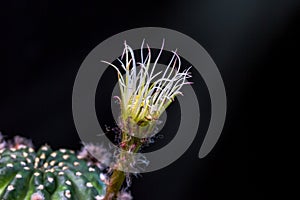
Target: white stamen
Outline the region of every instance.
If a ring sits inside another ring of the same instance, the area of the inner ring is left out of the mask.
[[[143,55],[144,39],[141,48],[141,62],[136,62],[133,50],[125,41],[122,59],[125,54],[125,65],[120,59],[119,61],[123,70],[125,71],[124,79],[118,67],[106,61],[101,61],[113,67],[118,73],[121,104],[121,109],[123,117],[130,117],[137,120],[144,119],[147,115],[150,120],[159,118],[171,101],[173,101],[174,97],[178,95],[182,95],[181,89],[183,85],[190,84],[186,80],[192,76],[189,73],[190,68],[184,70],[180,73],[181,64],[180,57],[174,50],[172,58],[167,67],[166,70],[155,73],[154,72],[164,47],[164,39],[160,51],[153,64],[150,68],[151,56],[151,51],[149,46],[147,44],[148,52],[145,61]],[[139,66],[139,70],[137,69],[137,65]]]

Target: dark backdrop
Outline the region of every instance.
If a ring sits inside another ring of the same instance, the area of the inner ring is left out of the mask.
[[[141,1],[134,3],[127,1],[83,1],[77,2],[57,1],[9,1],[0,3],[0,42],[1,53],[0,68],[0,130],[10,137],[17,134],[32,138],[36,146],[47,143],[56,148],[63,147],[79,149],[81,145],[73,123],[71,105],[72,89],[76,74],[82,61],[95,46],[110,36],[128,29],[146,26],[154,26],[170,28],[184,33],[192,37],[204,47],[215,61],[224,80],[228,99],[228,113],[223,133],[215,148],[206,158],[199,160],[197,156],[203,136],[198,136],[187,152],[173,164],[159,171],[143,174],[141,178],[134,179],[131,190],[135,199],[246,199],[268,199],[270,190],[266,188],[274,176],[269,170],[268,164],[269,156],[272,152],[265,143],[272,134],[270,127],[274,126],[270,114],[279,107],[273,102],[277,95],[285,92],[281,82],[287,71],[298,62],[296,47],[299,42],[299,2],[286,0],[263,1],[259,0],[229,1],[202,0],[168,1]]]

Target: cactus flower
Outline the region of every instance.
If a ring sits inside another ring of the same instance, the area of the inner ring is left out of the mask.
[[[119,126],[122,132],[121,141],[119,146],[123,151],[119,152],[119,157],[109,183],[106,192],[105,200],[114,199],[120,190],[125,179],[131,176],[127,173],[123,172],[128,166],[134,167],[134,160],[125,156],[131,155],[124,153],[124,151],[136,153],[143,144],[147,143],[147,139],[153,137],[153,131],[157,121],[165,110],[171,103],[177,95],[182,95],[181,88],[187,84],[191,84],[187,79],[191,77],[189,70],[191,67],[187,69],[181,70],[181,65],[180,56],[174,51],[171,52],[174,54],[164,70],[155,73],[156,68],[164,47],[164,40],[158,55],[155,59],[152,58],[150,46],[146,45],[148,52],[144,57],[144,40],[142,44],[140,52],[141,60],[137,61],[133,50],[125,41],[123,53],[119,60],[120,67],[106,61],[101,61],[111,66],[117,71],[120,95],[115,97],[119,100],[121,112],[119,122]]]
[[[144,59],[143,53],[144,45],[144,40],[141,46],[141,60],[137,62],[132,48],[125,41],[123,53],[121,59],[118,59],[121,67],[121,70],[114,64],[105,61],[101,61],[108,64],[114,68],[117,72],[120,91],[120,96],[115,97],[120,101],[121,115],[121,128],[127,127],[129,122],[131,128],[136,125],[141,126],[149,125],[157,120],[174,99],[176,95],[182,95],[181,88],[187,84],[192,84],[186,80],[191,77],[189,70],[191,67],[181,72],[181,63],[180,58],[176,51],[172,51],[173,55],[165,70],[163,71],[155,72],[156,67],[164,47],[164,40],[162,46],[158,55],[155,59],[154,63],[150,63],[152,59],[150,47],[147,45],[148,52]],[[137,129],[128,133],[138,137],[144,137],[149,136],[154,129],[148,129],[144,136],[138,134]],[[124,71],[124,78],[122,75],[121,71]],[[122,61],[125,56],[125,63]]]

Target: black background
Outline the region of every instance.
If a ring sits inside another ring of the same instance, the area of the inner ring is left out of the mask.
[[[266,143],[272,134],[271,128],[276,122],[270,120],[270,114],[281,109],[273,100],[285,94],[285,87],[281,84],[291,68],[298,65],[297,46],[299,42],[299,2],[275,0],[271,1],[249,0],[242,1],[234,0],[224,1],[206,0],[168,1],[141,1],[133,3],[126,1],[79,1],[57,1],[13,1],[1,2],[0,46],[1,50],[0,69],[0,130],[10,137],[17,134],[32,138],[36,146],[47,143],[56,148],[63,147],[79,149],[81,145],[73,122],[71,105],[73,83],[81,63],[90,51],[98,44],[107,38],[122,31],[138,27],[155,26],[173,29],[188,35],[200,43],[213,58],[221,73],[226,87],[228,102],[228,111],[226,123],[221,137],[214,149],[206,158],[200,160],[197,156],[202,139],[199,135],[185,154],[170,166],[155,172],[144,174],[139,178],[134,179],[131,191],[135,199],[264,199],[268,199],[270,192],[279,192],[267,188],[274,175],[269,171],[268,160],[272,151]]]

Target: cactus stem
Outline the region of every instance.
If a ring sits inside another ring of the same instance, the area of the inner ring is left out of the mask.
[[[116,199],[117,194],[119,191],[124,181],[126,176],[125,172],[117,170],[115,170],[110,178],[110,182],[108,186],[106,191],[106,195],[104,199],[105,200],[109,200]]]
[[[112,174],[110,178],[109,184],[108,184],[105,197],[104,196],[104,200],[116,200],[118,196],[120,190],[126,178],[126,173],[122,171],[115,169]],[[120,145],[122,149],[126,151],[134,152],[134,153],[138,152],[140,148],[142,145],[142,140],[138,138],[133,137],[129,137],[130,139],[127,138],[128,136],[125,132],[121,135],[123,135],[121,144],[127,143],[123,147]],[[122,159],[122,155],[121,155],[119,159]],[[122,161],[119,162],[122,163]]]

